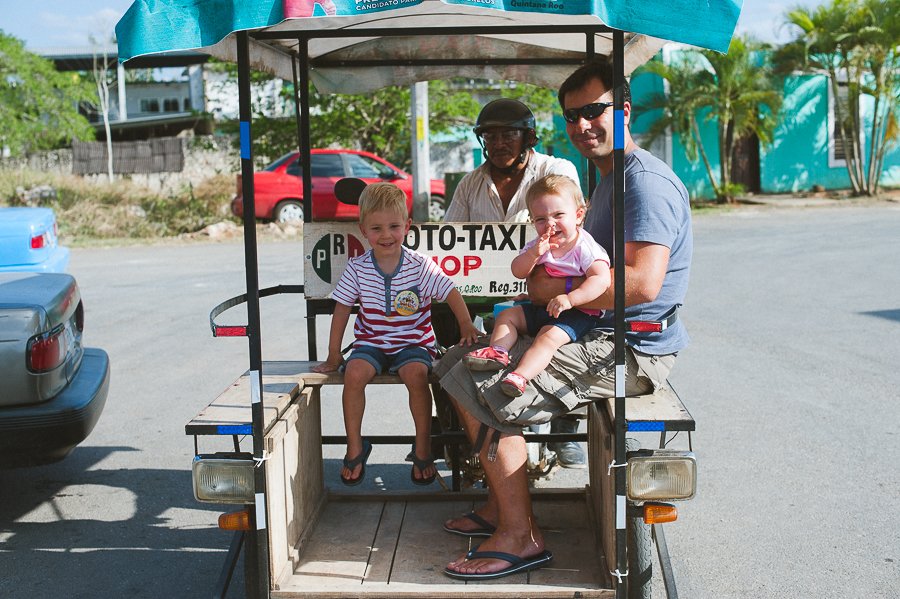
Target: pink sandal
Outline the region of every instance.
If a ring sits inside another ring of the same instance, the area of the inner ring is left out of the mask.
[[[518,397],[522,395],[528,382],[526,379],[516,372],[509,372],[502,380],[500,384],[503,392],[510,397]]]

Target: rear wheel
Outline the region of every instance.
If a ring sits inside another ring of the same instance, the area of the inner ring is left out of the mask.
[[[445,203],[444,205],[445,197],[438,195],[430,195],[429,214],[429,220],[432,222],[439,222],[443,220],[445,213]]]
[[[650,526],[643,521],[643,517],[627,517],[628,590],[628,599],[651,599],[652,567],[652,543]],[[626,438],[626,452],[636,451],[640,449],[640,443],[637,439]]]
[[[299,221],[302,222],[304,217],[303,206],[301,202],[294,200],[279,202],[274,215],[274,221],[281,223],[295,222]]]

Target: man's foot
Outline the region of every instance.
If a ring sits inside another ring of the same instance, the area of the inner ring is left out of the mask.
[[[524,392],[528,381],[518,373],[514,372],[509,372],[501,381],[500,386],[505,395],[515,398],[521,396]]]
[[[473,511],[463,515],[457,518],[446,521],[443,527],[445,531],[462,536],[473,537],[489,537],[496,531],[496,526],[491,523],[487,520]]]
[[[524,531],[522,535],[507,533],[499,530],[481,545],[449,564],[445,569],[445,574],[455,578],[472,578],[477,579],[494,578],[518,572],[523,572],[543,566],[552,559],[552,554],[545,550],[541,533],[536,526]]]
[[[580,444],[574,441],[549,443],[547,448],[556,453],[558,462],[563,468],[581,469],[586,468],[587,464],[586,455]],[[559,418],[551,421],[551,433],[560,433],[573,434],[578,432],[579,422],[578,420],[567,418]]]
[[[507,350],[500,346],[488,346],[468,353],[463,358],[463,362],[468,369],[474,371],[494,371],[502,369],[509,365],[509,358]]]

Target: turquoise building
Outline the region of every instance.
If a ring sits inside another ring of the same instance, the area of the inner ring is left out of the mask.
[[[786,79],[783,87],[784,98],[772,144],[764,148],[754,139],[742,149],[741,168],[734,178],[750,192],[768,194],[799,193],[815,189],[836,190],[850,189],[851,185],[840,145],[835,143],[834,101],[827,75],[797,74]],[[693,199],[713,198],[713,192],[702,160],[689,161],[677,136],[670,134],[651,145],[641,140],[655,117],[651,112],[632,116],[631,131],[638,144],[665,160],[685,183]],[[881,187],[900,187],[900,139],[886,152],[881,179]],[[703,144],[716,176],[719,168],[719,154],[716,123],[698,115]],[[631,79],[633,103],[640,104],[641,99],[664,90],[664,81],[655,75],[643,74]],[[574,162],[582,175],[582,182],[586,189],[586,161],[567,143],[556,143],[553,148],[554,155],[568,158]],[[867,96],[862,98],[861,107],[865,152],[872,146],[868,137],[875,99]],[[557,131],[565,131],[565,121],[557,116],[554,125]],[[900,122],[900,106],[894,105],[895,116]]]

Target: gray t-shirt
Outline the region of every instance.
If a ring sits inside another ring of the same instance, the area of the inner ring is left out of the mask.
[[[668,266],[661,290],[654,301],[626,307],[626,320],[658,321],[674,306],[682,306],[688,287],[693,245],[689,196],[685,186],[666,164],[645,150],[639,148],[625,156],[625,242],[647,242],[666,246],[671,250]],[[610,254],[614,256],[612,207],[613,197],[613,175],[601,179],[591,198],[591,206],[586,216],[584,227]],[[681,318],[661,333],[626,333],[626,342],[635,349],[651,355],[660,355],[676,353],[688,345],[690,339]],[[602,328],[613,329],[613,311],[607,311],[602,318]]]

